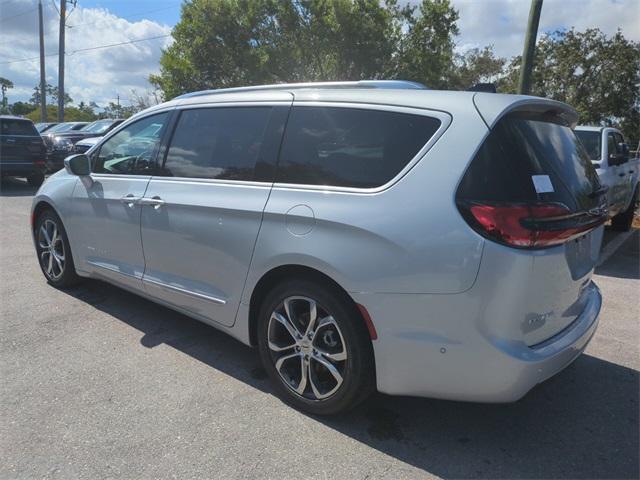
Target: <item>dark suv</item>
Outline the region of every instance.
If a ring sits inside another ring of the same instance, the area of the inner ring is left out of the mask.
[[[44,143],[32,121],[18,117],[6,116],[0,116],[0,173],[2,177],[9,176],[26,177],[30,186],[38,186],[42,184],[44,179],[46,151]]]
[[[122,119],[103,119],[92,122],[79,130],[74,130],[57,133],[48,136],[47,147],[48,153],[47,166],[50,171],[57,171],[63,167],[63,163],[65,158],[74,152],[75,143],[83,139],[102,136],[109,132],[125,120]]]

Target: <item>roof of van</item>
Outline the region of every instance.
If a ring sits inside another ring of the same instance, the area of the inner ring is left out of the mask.
[[[490,128],[504,113],[524,107],[540,111],[552,110],[564,116],[570,124],[575,125],[578,117],[576,111],[567,104],[539,97],[466,91],[429,90],[423,86],[419,88],[409,82],[399,81],[382,86],[372,86],[366,82],[342,82],[270,85],[252,87],[203,91],[181,96],[147,110],[145,112],[178,106],[245,102],[321,102],[357,104],[374,104],[435,110],[448,113],[454,117],[458,114],[467,113],[475,107]],[[382,81],[375,81],[380,85]]]

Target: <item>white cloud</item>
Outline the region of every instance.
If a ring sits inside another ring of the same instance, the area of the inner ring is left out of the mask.
[[[459,10],[460,19],[458,23],[460,31],[458,46],[461,50],[493,44],[497,55],[508,57],[522,53],[525,33],[531,1],[527,0],[452,0],[454,7]],[[640,1],[636,0],[544,0],[541,13],[539,33],[554,31],[558,29],[574,27],[578,30],[584,30],[588,28],[598,28],[608,35],[613,34],[619,27],[627,39],[640,41]]]
[[[125,105],[132,90],[142,93],[150,88],[147,79],[150,73],[158,72],[161,48],[168,46],[172,39],[168,37],[109,48],[80,52],[76,50],[171,34],[171,27],[150,20],[130,21],[116,16],[105,9],[79,7],[69,15],[67,22],[65,73],[65,87],[75,103],[94,101],[102,106],[115,99],[118,94]],[[1,6],[0,19],[10,19],[0,24],[0,75],[14,81],[15,88],[8,92],[10,101],[27,100],[31,95],[34,86],[39,83],[39,60],[10,63],[2,63],[27,58],[39,57],[38,43],[37,0],[13,0]],[[58,14],[51,2],[43,2],[45,23],[45,54],[57,54],[58,44]],[[54,55],[46,57],[46,73],[47,83],[57,86],[58,56]]]

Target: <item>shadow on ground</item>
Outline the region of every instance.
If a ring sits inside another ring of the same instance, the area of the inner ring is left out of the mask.
[[[473,404],[388,396],[377,394],[348,414],[330,418],[313,417],[317,421],[381,452],[435,475],[450,478],[639,478],[638,402],[640,382],[637,371],[584,354],[562,373],[536,388],[518,403],[502,405]],[[66,292],[72,296],[91,304],[143,333],[140,348],[152,348],[161,344],[166,344],[261,391],[271,393],[271,387],[256,352],[215,329],[102,282],[88,281],[82,286]]]

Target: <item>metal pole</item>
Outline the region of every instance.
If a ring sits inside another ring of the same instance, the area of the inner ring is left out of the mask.
[[[518,93],[523,94],[529,94],[531,87],[531,80],[532,70],[535,52],[535,46],[543,0],[532,0],[529,15],[527,30],[526,34],[521,67]]]
[[[39,18],[39,36],[40,58],[40,122],[47,122],[46,97],[46,90],[45,67],[44,35],[43,20],[43,12],[41,0],[39,0],[38,8]]]
[[[60,5],[59,48],[59,60],[58,83],[58,113],[57,111],[58,122],[64,122],[64,72],[65,40],[66,3],[66,0],[61,0]]]

